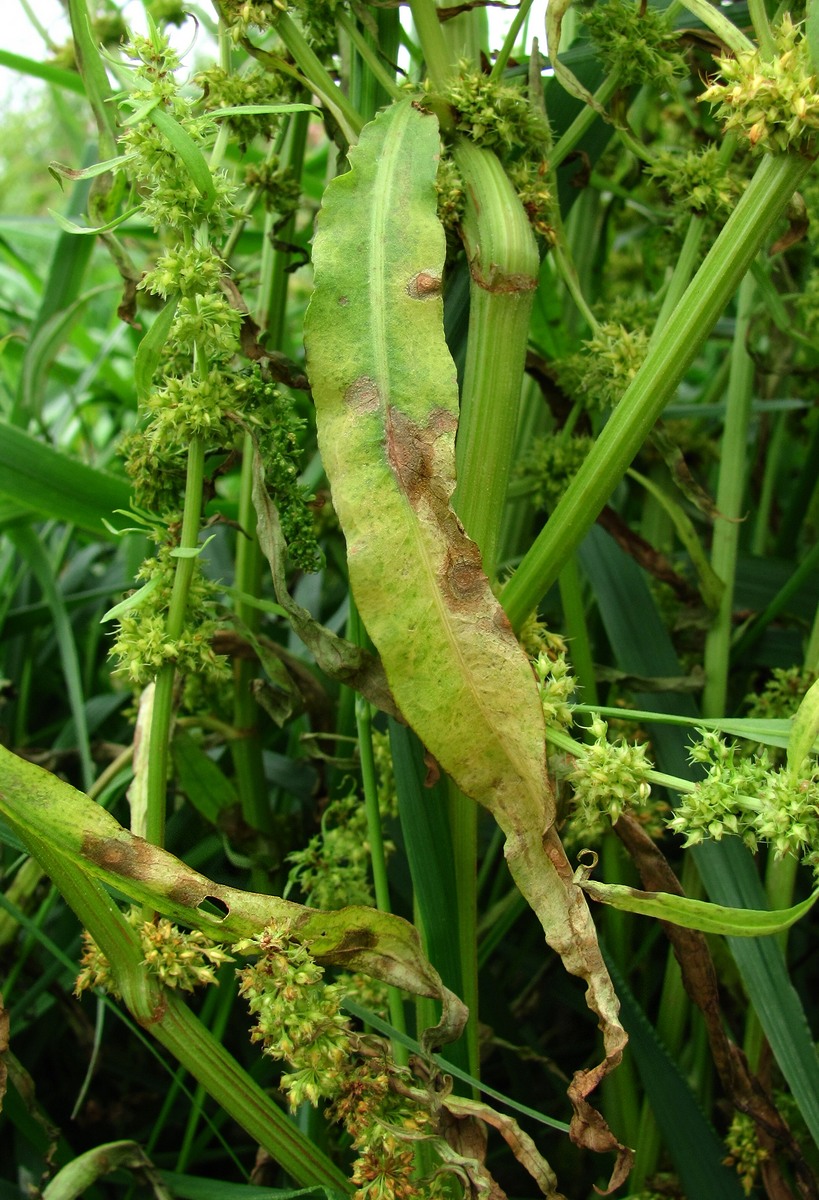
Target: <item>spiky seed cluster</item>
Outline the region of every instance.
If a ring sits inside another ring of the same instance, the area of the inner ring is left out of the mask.
[[[219,626],[217,618],[218,585],[205,578],[196,563],[188,591],[185,626],[179,637],[171,640],[167,632],[166,615],[172,594],[176,565],[171,544],[160,546],[156,556],[146,559],[137,572],[137,581],[148,587],[139,602],[120,617],[118,634],[109,654],[118,661],[117,671],[137,686],[144,686],[153,680],[164,666],[172,664],[184,675],[198,674],[215,683],[228,678],[229,670],[225,657],[215,653],[211,645]]]
[[[578,686],[564,650],[553,656],[543,650],[539,653],[535,662],[535,668],[541,702],[547,727],[569,729],[573,723],[573,698]]]
[[[604,322],[592,337],[583,342],[581,350],[563,360],[558,367],[559,381],[566,391],[589,410],[605,410],[617,404],[644,361],[648,350],[649,336],[643,329],[630,330],[617,322]]]
[[[747,1196],[751,1195],[758,1181],[761,1167],[769,1156],[769,1151],[760,1145],[759,1132],[756,1124],[748,1114],[736,1112],[725,1137],[725,1144],[728,1151],[728,1156],[725,1161],[727,1166],[733,1166],[739,1176],[743,1190]]]
[[[648,757],[646,745],[627,742],[622,738],[613,742],[608,740],[608,726],[602,718],[594,716],[590,728],[594,741],[584,746],[568,772],[568,778],[575,790],[575,812],[573,818],[578,835],[581,828],[587,829],[590,835],[605,827],[607,817],[613,825],[624,811],[642,808],[650,798],[651,789],[648,777],[653,767]]]
[[[686,61],[678,51],[679,39],[665,13],[649,5],[623,0],[607,0],[582,6],[583,23],[607,71],[618,75],[624,85],[652,86],[661,91],[669,87],[674,79],[687,73]]]
[[[269,1056],[285,1061],[292,1069],[282,1076],[281,1085],[294,1109],[301,1103],[327,1101],[327,1116],[344,1124],[357,1155],[352,1172],[356,1200],[404,1200],[436,1193],[436,1185],[418,1179],[414,1143],[432,1136],[432,1122],[427,1095],[412,1087],[412,1078],[391,1061],[385,1041],[357,1036],[339,1009],[343,993],[341,986],[323,982],[323,971],[304,946],[297,943],[284,931],[271,929],[233,948],[240,953],[259,953],[259,960],[239,971],[240,989],[257,1021],[251,1035]]]
[[[288,890],[295,886],[299,887],[309,905],[324,909],[336,909],[350,904],[373,905],[374,898],[370,876],[370,848],[368,840],[366,813],[362,801],[353,788],[347,795],[336,798],[328,804],[322,817],[320,833],[312,837],[305,848],[288,854],[287,859],[292,865],[288,879]]]
[[[702,731],[700,741],[691,749],[690,760],[707,768],[706,777],[697,784],[693,792],[685,795],[667,826],[684,837],[686,846],[696,845],[708,839],[720,840],[725,835],[739,836],[754,852],[760,843],[770,844],[778,858],[789,852],[815,868],[819,862],[819,769],[815,765],[806,776],[797,780],[787,771],[774,768],[766,751],[747,758],[735,743],[728,743],[715,731]]]
[[[592,438],[582,435],[566,437],[552,435],[535,439],[517,467],[516,474],[532,483],[532,504],[539,511],[551,513],[554,509],[587,456],[592,444]]]
[[[279,103],[283,100],[278,79],[269,72],[259,69],[239,75],[215,65],[195,75],[194,83],[203,90],[201,104],[206,112],[221,108],[245,106],[264,106]],[[231,115],[228,119],[240,145],[247,146],[256,136],[271,137],[280,122],[280,116],[273,113]]]
[[[742,189],[739,181],[726,170],[719,157],[719,148],[714,144],[704,148],[685,152],[665,151],[659,153],[647,169],[649,174],[667,196],[680,218],[686,221],[691,215],[708,216],[724,221],[736,205]]]
[[[719,57],[717,61],[724,82],[714,82],[700,97],[717,107],[717,115],[723,121],[726,131],[739,133],[747,138],[752,146],[774,153],[782,153],[790,150],[810,156],[817,153],[816,133],[819,128],[819,80],[813,66],[809,46],[800,28],[787,13],[773,30],[775,53],[772,57],[757,49],[742,52],[733,57]]]
[[[184,931],[164,917],[155,922],[143,920],[141,908],[133,907],[125,914],[129,924],[137,931],[144,956],[143,964],[149,973],[166,987],[186,991],[210,984],[218,984],[215,971],[221,964],[234,961],[231,955],[198,930]],[[75,984],[75,995],[80,995],[83,991],[100,987],[115,998],[121,997],[108,960],[87,931],[83,931],[83,951],[80,971]]]
[[[552,135],[545,120],[520,89],[470,69],[469,63],[461,62],[458,76],[449,84],[442,97],[452,109],[456,129],[484,148],[493,149],[501,159],[535,230],[548,238],[553,234],[548,219],[551,197],[547,184],[546,161]],[[439,170],[439,191],[443,197],[444,218],[457,212],[463,187],[456,182],[456,173]]]

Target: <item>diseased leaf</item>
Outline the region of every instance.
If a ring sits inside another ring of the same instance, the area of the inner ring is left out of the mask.
[[[192,870],[169,853],[128,832],[108,812],[58,778],[0,747],[0,814],[48,871],[51,854],[138,902],[152,906],[174,920],[199,928],[220,941],[233,941],[255,935],[273,923],[287,927],[292,936],[308,944],[316,961],[370,974],[411,993],[442,1000],[442,1021],[426,1035],[431,1046],[455,1039],[461,1032],[467,1013],[458,999],[444,988],[437,973],[422,954],[418,932],[402,918],[357,905],[326,913],[275,897],[247,892],[219,884]],[[205,907],[207,901],[219,908],[220,916]]]
[[[314,249],[315,291],[306,320],[305,336],[321,453],[347,543],[350,583],[360,612],[384,664],[391,691],[405,718],[462,791],[491,810],[506,835],[506,856],[513,876],[568,970],[587,981],[587,1003],[600,1018],[606,1058],[599,1066],[577,1073],[568,1093],[576,1110],[571,1133],[582,1145],[620,1153],[612,1185],[627,1171],[628,1156],[585,1097],[619,1061],[626,1040],[591,918],[554,828],[554,800],[545,770],[544,721],[531,668],[486,578],[477,546],[467,538],[449,503],[454,487],[454,442],[458,413],[457,376],[444,339],[441,281],[445,249],[444,234],[436,214],[437,121],[407,101],[393,106],[366,128],[350,156],[353,170],[332,182],[326,193]]]

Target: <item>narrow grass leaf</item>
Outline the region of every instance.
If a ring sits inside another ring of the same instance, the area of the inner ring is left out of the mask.
[[[54,519],[74,525],[97,538],[114,537],[113,533],[103,525],[104,519],[117,509],[126,508],[129,501],[129,486],[125,480],[75,460],[18,428],[0,423],[0,496],[40,518]]]
[[[347,1194],[335,1191],[327,1187],[315,1187],[299,1189],[279,1189],[267,1187],[259,1187],[243,1183],[231,1183],[220,1180],[160,1170],[159,1177],[177,1200],[338,1200]]]
[[[20,74],[43,80],[50,85],[64,89],[80,95],[85,95],[85,88],[82,80],[76,72],[59,67],[49,62],[43,62],[5,50],[0,50],[0,65]]]
[[[42,542],[30,526],[14,526],[6,533],[35,576],[50,610],[72,717],[74,724],[84,786],[90,789],[95,773],[91,757],[82,682],[82,674],[72,627],[61,592]]]
[[[57,354],[90,301],[99,295],[114,289],[116,285],[106,284],[88,290],[40,324],[28,343],[24,357],[19,390],[19,404],[28,416],[38,415],[42,410],[49,370]]]
[[[624,1022],[629,1034],[631,1048],[654,1115],[673,1163],[685,1196],[699,1200],[743,1200],[745,1194],[737,1174],[724,1165],[725,1147],[706,1118],[686,1079],[663,1045],[616,964],[608,957],[609,967],[620,997]]]
[[[172,742],[171,749],[177,780],[180,788],[200,814],[212,824],[217,824],[220,814],[238,803],[238,799],[234,787],[217,764],[187,732],[177,729]]]

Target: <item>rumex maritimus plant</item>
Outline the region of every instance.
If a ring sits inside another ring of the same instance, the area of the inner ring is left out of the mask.
[[[550,6],[546,65],[522,10],[492,55],[480,9],[222,3],[196,14],[218,60],[190,72],[166,37],[179,8],[147,3],[145,28],[120,45],[71,0],[77,75],[46,63],[50,84],[88,97],[101,161],[52,167],[77,190],[42,286],[27,257],[8,252],[16,283],[7,320],[4,438],[0,457],[8,685],[0,802],[9,878],[1,941],[9,956],[8,1128],[31,1142],[43,1192],[67,1190],[77,1161],[99,1191],[131,1185],[102,1177],[115,1130],[75,1146],[32,1133],[21,1062],[49,1040],[44,1017],[74,987],[59,947],[87,929],[86,989],[104,984],[157,1043],[173,1079],[152,1125],[127,1129],[137,1183],[184,1193],[205,1173],[229,1189],[260,1145],[259,1178],[368,1196],[520,1192],[522,1165],[545,1195],[588,1195],[594,1185],[657,1195],[815,1194],[810,1143],[819,1133],[819,1072],[804,1016],[811,895],[792,851],[814,863],[815,432],[808,417],[815,371],[809,304],[814,31],[751,6],[751,37],[724,9],[603,4],[591,14]],[[806,680],[798,710],[745,717],[742,704],[777,666]],[[253,946],[263,953],[239,975],[267,1054],[253,1057],[230,963]],[[361,984],[323,971],[359,973],[388,987],[388,1022],[361,1003]],[[332,857],[333,815],[353,808],[354,854]],[[707,163],[681,199],[668,160]],[[729,746],[734,737],[788,751],[784,766]],[[722,1103],[761,1131],[756,1162]],[[179,993],[214,973],[220,985],[188,1005]],[[678,959],[659,955],[661,932],[640,913],[665,921]],[[101,430],[123,434],[124,467],[103,447]],[[173,1117],[186,1078],[195,1081],[187,1123]],[[560,840],[573,829],[584,833],[576,870]],[[309,877],[297,867],[324,828]],[[730,110],[727,134],[702,94]],[[711,960],[704,934],[730,939],[724,948]],[[334,1132],[311,1115],[315,1103],[338,1124]],[[124,325],[105,307],[117,287]],[[296,1121],[270,1096],[287,1093]]]

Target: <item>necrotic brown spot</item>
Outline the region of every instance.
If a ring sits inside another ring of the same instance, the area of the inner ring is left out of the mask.
[[[345,403],[358,412],[367,413],[378,411],[380,404],[380,394],[374,381],[368,376],[361,376],[352,383],[347,389],[344,396]]]
[[[433,299],[441,296],[441,274],[430,271],[421,271],[411,278],[406,288],[407,293],[411,298],[421,300]]]

